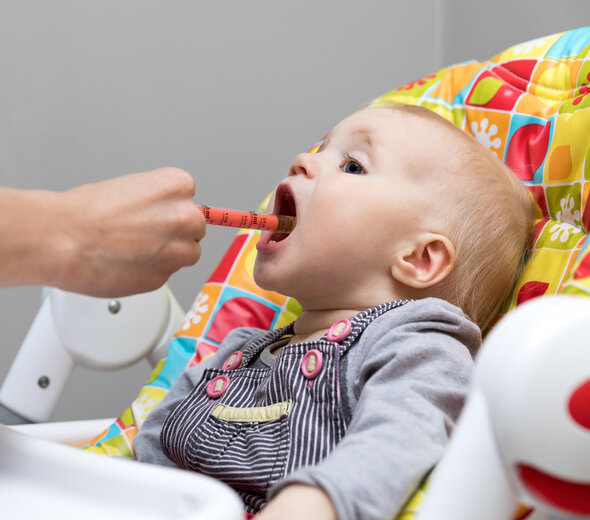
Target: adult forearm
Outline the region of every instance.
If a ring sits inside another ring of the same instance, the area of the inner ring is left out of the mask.
[[[75,253],[75,244],[67,234],[67,210],[62,202],[63,194],[49,191],[0,188],[0,286],[31,285],[60,285],[60,281],[68,270]]]

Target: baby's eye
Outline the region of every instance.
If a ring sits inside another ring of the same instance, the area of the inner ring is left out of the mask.
[[[342,165],[342,170],[346,173],[359,175],[365,173],[364,167],[357,161],[349,157]]]

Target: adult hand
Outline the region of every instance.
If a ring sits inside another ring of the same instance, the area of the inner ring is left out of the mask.
[[[154,290],[164,284],[170,275],[182,267],[192,265],[199,259],[201,251],[199,242],[205,234],[205,219],[193,201],[195,182],[189,174],[176,168],[164,168],[148,172],[133,174],[97,183],[80,186],[65,192],[2,190],[12,192],[12,208],[5,208],[0,217],[0,229],[3,237],[17,236],[20,240],[6,240],[0,247],[0,254],[4,259],[17,255],[21,258],[10,270],[10,261],[0,270],[0,280],[4,285],[29,284],[52,285],[63,289],[95,296],[116,297]],[[13,228],[7,231],[5,215],[12,215],[9,223]]]
[[[68,286],[72,290],[98,296],[122,296],[156,289],[165,283],[169,276],[180,268],[197,262],[201,253],[199,242],[205,234],[205,219],[194,203],[195,182],[189,174],[179,169],[165,168],[145,173],[133,174],[107,181],[75,188],[63,194],[70,214],[68,232],[75,261],[64,275],[61,286]]]

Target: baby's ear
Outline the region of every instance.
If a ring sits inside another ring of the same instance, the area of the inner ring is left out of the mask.
[[[422,233],[417,237],[413,245],[397,251],[391,266],[391,271],[393,278],[407,286],[419,289],[427,288],[435,285],[444,280],[454,267],[455,261],[455,250],[453,244],[446,236],[433,233]]]

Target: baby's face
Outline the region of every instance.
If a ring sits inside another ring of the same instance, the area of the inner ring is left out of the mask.
[[[366,299],[391,286],[390,261],[395,252],[409,243],[414,235],[424,228],[423,216],[430,202],[411,172],[415,159],[425,152],[423,144],[431,138],[428,123],[416,117],[386,108],[369,108],[355,113],[334,127],[317,153],[301,154],[295,158],[287,178],[275,190],[273,213],[297,216],[296,229],[288,236],[265,231],[260,239],[254,273],[260,287],[296,297],[305,308],[322,308],[337,304],[345,308],[355,308],[373,304]]]

